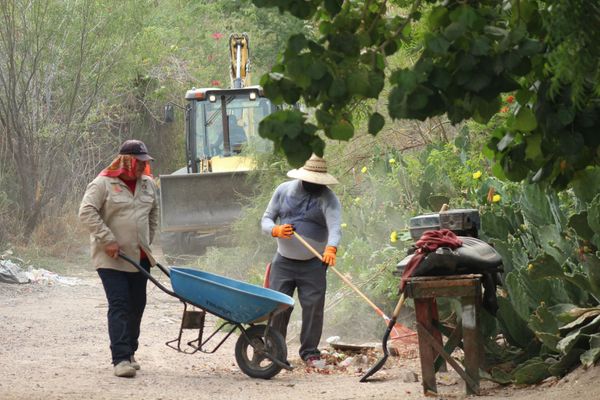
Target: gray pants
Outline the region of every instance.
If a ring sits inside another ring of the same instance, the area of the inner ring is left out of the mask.
[[[321,338],[323,325],[327,267],[323,265],[319,259],[315,258],[308,260],[294,260],[286,258],[277,253],[272,262],[269,283],[271,289],[293,296],[296,288],[298,289],[298,296],[302,311],[302,324],[300,338],[301,346],[299,352],[301,357],[304,361],[311,356],[320,354],[318,347]],[[272,326],[286,336],[292,310],[288,309],[273,318]]]

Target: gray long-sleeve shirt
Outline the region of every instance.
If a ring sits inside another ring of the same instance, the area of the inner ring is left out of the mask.
[[[335,194],[327,186],[319,194],[311,194],[303,188],[300,180],[295,180],[282,183],[277,187],[261,220],[262,232],[269,235],[279,219],[279,224],[292,224],[297,232],[305,238],[318,252],[323,253],[326,246],[333,246],[337,247],[341,238],[341,205]],[[315,256],[296,239],[292,237],[291,239],[283,239],[277,238],[278,252],[284,257],[297,260],[307,260]]]

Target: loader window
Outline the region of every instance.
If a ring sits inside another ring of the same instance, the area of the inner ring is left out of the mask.
[[[227,97],[226,111],[227,117],[226,121],[229,125],[231,149],[234,154],[239,152],[249,143],[258,150],[265,152],[271,150],[271,142],[260,137],[258,133],[258,126],[261,120],[272,112],[273,108],[269,100],[265,98],[259,98],[255,100],[249,100],[247,95],[237,95]],[[223,155],[223,120],[220,100],[216,102],[202,101],[198,103],[196,115],[196,133],[197,153],[199,157],[208,158]]]

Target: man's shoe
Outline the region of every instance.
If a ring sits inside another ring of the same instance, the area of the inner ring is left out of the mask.
[[[130,358],[130,363],[132,367],[136,370],[140,370],[141,366],[140,365],[135,359],[133,355]]]
[[[136,374],[136,369],[132,366],[130,362],[126,360],[119,362],[114,368],[114,375],[118,377],[134,377]]]

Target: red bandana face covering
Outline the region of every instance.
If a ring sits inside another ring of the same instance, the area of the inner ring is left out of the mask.
[[[101,171],[100,176],[118,177],[122,176],[134,179],[136,178],[135,173],[137,164],[139,161],[134,157],[130,155],[118,155],[111,163],[108,167]],[[151,171],[149,163],[146,163],[146,166],[142,174],[147,176],[152,177]]]

